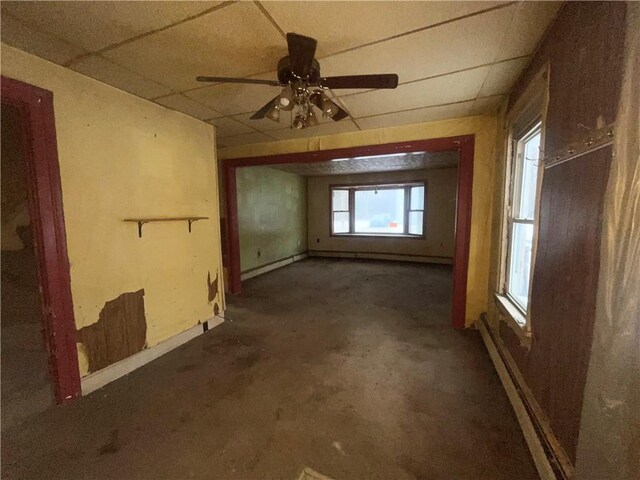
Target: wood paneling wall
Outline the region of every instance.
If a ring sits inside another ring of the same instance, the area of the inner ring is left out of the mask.
[[[534,267],[530,316],[532,332],[531,350],[521,347],[515,333],[503,322],[500,327],[500,336],[514,358],[537,401],[548,417],[554,432],[571,461],[575,460],[585,381],[591,346],[600,255],[601,215],[612,149],[608,147],[545,170],[541,192],[537,258]],[[622,56],[624,44],[625,8],[624,2],[567,2],[562,8],[531,64],[518,82],[510,98],[510,107],[515,103],[537,71],[548,62],[550,72],[545,151],[553,151],[586,135],[589,130],[612,123],[616,115],[622,75]]]

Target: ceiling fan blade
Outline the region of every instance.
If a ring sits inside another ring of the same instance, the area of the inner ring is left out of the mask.
[[[316,49],[317,43],[315,39],[294,33],[287,33],[287,40],[289,55],[290,68],[293,74],[299,77],[304,78],[308,77],[310,73]]]
[[[348,117],[349,115],[346,111],[339,107],[338,106],[339,109],[337,113],[331,117],[333,119],[331,120],[338,121],[343,120],[343,119]]]
[[[279,95],[278,95],[271,100],[260,109],[251,116],[250,119],[254,120],[261,119],[265,118],[266,113],[271,109],[273,105],[279,97]]]
[[[250,84],[258,84],[274,86],[283,86],[280,82],[276,80],[250,79],[240,78],[221,77],[203,76],[199,76],[195,78],[199,82],[210,82],[227,83]]]
[[[324,88],[334,89],[347,88],[359,88],[382,89],[395,89],[398,85],[398,74],[376,74],[374,75],[357,75],[347,76],[325,77],[321,78],[319,82],[320,86]]]

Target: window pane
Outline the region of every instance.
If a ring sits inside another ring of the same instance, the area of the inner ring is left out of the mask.
[[[533,225],[529,224],[513,223],[511,238],[509,265],[509,271],[507,291],[520,306],[525,310],[527,309],[532,254],[533,232]]]
[[[423,212],[409,212],[409,223],[408,232],[409,234],[422,235],[423,231]]]
[[[333,212],[333,233],[349,233],[349,212]]]
[[[411,197],[410,210],[424,210],[424,185],[419,187],[411,187]]]
[[[355,192],[355,233],[371,233],[404,234],[404,207],[405,189],[381,189],[379,190],[359,190]]]
[[[345,211],[349,210],[349,195],[348,190],[333,190],[332,195],[333,193],[332,202],[332,211],[336,211],[340,210]]]
[[[539,151],[541,135],[539,131],[537,134],[525,142],[523,146],[523,161],[519,205],[519,210],[516,214],[517,218],[525,219],[533,219],[535,211],[535,202],[539,157]]]

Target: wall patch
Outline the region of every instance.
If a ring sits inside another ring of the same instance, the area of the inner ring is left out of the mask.
[[[78,341],[83,344],[87,354],[89,366],[89,373],[94,372],[143,350],[146,345],[146,332],[147,328],[144,303],[144,289],[134,292],[123,293],[115,299],[107,302],[100,313],[98,322],[82,328],[77,331]]]

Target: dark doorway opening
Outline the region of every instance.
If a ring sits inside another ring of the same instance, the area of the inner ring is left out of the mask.
[[[23,156],[22,169],[23,185],[22,194],[27,203],[22,208],[22,218],[27,217],[29,228],[20,229],[12,226],[16,233],[15,241],[19,247],[29,244],[33,253],[31,259],[38,277],[33,278],[33,270],[20,281],[30,286],[27,290],[33,295],[36,284],[39,295],[30,297],[29,315],[35,315],[36,303],[39,310],[40,328],[44,334],[27,340],[28,345],[44,344],[48,363],[48,382],[53,388],[56,403],[64,403],[80,395],[81,391],[76,342],[76,333],[70,282],[70,270],[67,252],[60,175],[58,160],[52,92],[12,79],[1,77],[1,98],[3,117],[8,114],[7,121],[16,125],[13,134]],[[5,291],[5,278],[10,281],[11,275],[5,275],[5,256],[3,252],[3,280],[2,284],[3,318],[8,295]],[[3,408],[5,388],[4,382],[6,365],[3,358],[2,370]],[[3,216],[5,208],[5,183],[3,178]],[[5,323],[2,319],[3,355],[4,349]],[[5,226],[3,217],[2,228],[4,246]],[[11,188],[20,192],[17,182]],[[5,141],[3,128],[3,151]],[[25,260],[23,268],[29,263]],[[6,267],[10,266],[8,259]]]

